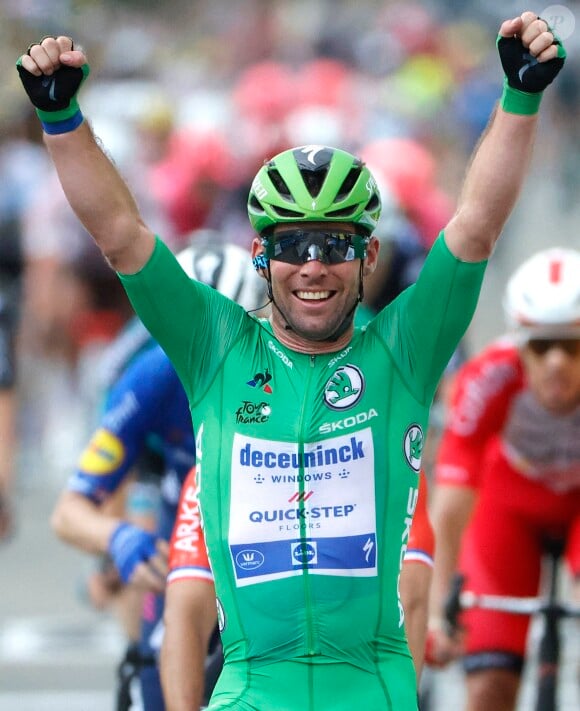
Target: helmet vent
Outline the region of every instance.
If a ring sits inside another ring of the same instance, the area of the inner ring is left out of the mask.
[[[286,183],[276,168],[273,167],[268,170],[268,175],[280,196],[293,202],[295,201]]]
[[[305,184],[311,196],[315,198],[319,195],[327,175],[328,171],[328,166],[314,170],[309,170],[302,168],[300,171]]]
[[[357,181],[361,173],[362,167],[363,166],[359,165],[350,169],[350,170],[343,182],[337,194],[336,199],[338,201],[345,199],[349,195]]]
[[[263,207],[258,200],[254,194],[251,194],[251,195],[249,199],[249,205],[252,209],[260,212],[263,214],[265,214]]]
[[[347,218],[351,217],[356,210],[356,207],[351,206],[337,210],[331,211],[325,213],[325,217],[334,219],[341,218]]]
[[[271,209],[275,211],[278,216],[283,217],[294,218],[301,219],[305,217],[304,213],[279,207],[280,206],[271,206]]]
[[[375,192],[371,197],[365,208],[365,211],[369,212],[373,212],[380,208],[380,201],[378,196]]]

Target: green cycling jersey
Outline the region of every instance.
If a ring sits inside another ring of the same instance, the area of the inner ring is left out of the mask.
[[[135,310],[173,362],[187,393],[198,440],[198,471],[205,538],[215,581],[226,668],[209,708],[334,711],[346,703],[332,681],[350,669],[359,708],[404,711],[417,708],[414,675],[405,637],[398,581],[417,497],[418,478],[430,404],[442,372],[473,316],[487,263],[462,263],[450,253],[441,234],[427,258],[417,283],[410,287],[362,329],[356,329],[348,346],[334,354],[310,355],[294,352],[277,341],[268,321],[257,319],[209,287],[190,281],[161,240],[146,266],[136,275],[120,275]],[[271,700],[277,686],[266,680],[292,674],[295,669],[301,699]]]

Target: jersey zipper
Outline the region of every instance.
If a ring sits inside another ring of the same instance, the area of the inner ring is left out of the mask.
[[[313,619],[313,601],[309,571],[306,560],[303,564],[303,574],[306,617],[306,654],[312,656],[319,653]],[[309,367],[307,371],[305,393],[301,408],[299,438],[299,461],[304,462],[305,429],[307,429],[307,405],[311,402],[310,393],[312,374],[314,372],[316,356],[310,354],[309,361]],[[301,519],[306,506],[305,498],[306,490],[306,480],[303,462],[300,468],[299,485],[299,509]],[[306,525],[300,532],[300,542],[305,547],[309,529]],[[305,515],[303,521],[307,520]]]

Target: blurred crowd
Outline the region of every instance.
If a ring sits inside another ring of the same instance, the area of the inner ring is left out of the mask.
[[[500,93],[502,77],[494,39],[501,19],[528,9],[543,12],[539,4],[494,0],[431,0],[400,2],[392,0],[206,0],[160,4],[146,0],[1,0],[0,52],[4,73],[0,100],[0,363],[8,364],[0,374],[0,524],[16,468],[61,479],[71,472],[81,444],[92,426],[100,390],[100,355],[131,315],[131,309],[115,277],[68,208],[44,150],[39,126],[10,67],[29,43],[51,33],[78,37],[91,60],[92,76],[81,96],[81,105],[108,153],[126,178],[148,223],[177,251],[187,244],[193,231],[217,228],[225,241],[248,247],[253,236],[245,213],[249,182],[265,159],[289,146],[320,143],[340,146],[364,157],[379,181],[385,206],[379,237],[383,240],[381,276],[367,290],[368,306],[378,309],[413,279],[425,253],[452,212],[467,158]],[[544,120],[551,128],[546,151],[565,211],[574,204],[580,153],[580,70],[575,32],[566,39],[570,67],[546,101]],[[577,3],[566,3],[574,15]]]

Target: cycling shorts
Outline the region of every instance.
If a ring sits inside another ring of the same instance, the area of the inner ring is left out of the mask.
[[[225,665],[220,676],[207,711],[298,711],[352,711],[357,708],[369,711],[417,711],[417,702],[413,680],[415,672],[411,659],[400,655],[390,655],[383,663],[377,662],[375,674],[344,662],[322,663],[313,664],[306,661],[294,660],[256,666],[245,662],[233,662]]]
[[[517,596],[535,596],[539,591],[541,564],[545,549],[543,543],[547,537],[560,538],[566,541],[565,556],[567,565],[573,574],[580,575],[580,490],[576,489],[563,493],[557,493],[519,474],[506,463],[487,474],[485,485],[481,490],[474,514],[463,541],[460,567],[466,578],[465,588],[478,593]],[[500,612],[473,609],[462,614],[462,622],[466,628],[466,650],[468,654],[499,650],[524,657],[530,617]]]

